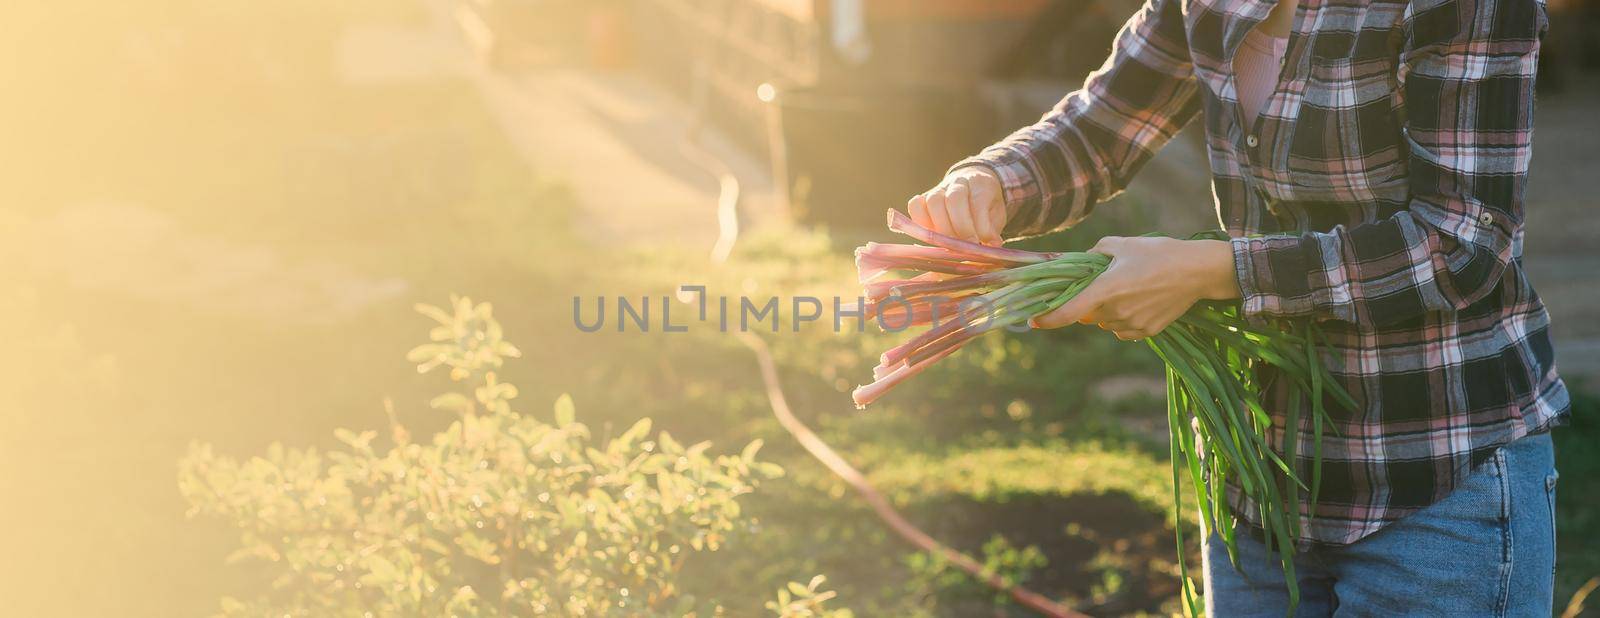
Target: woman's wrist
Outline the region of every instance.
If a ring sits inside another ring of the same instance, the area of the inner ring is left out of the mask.
[[[1240,291],[1236,276],[1233,252],[1231,243],[1219,240],[1194,240],[1186,242],[1191,246],[1186,265],[1189,275],[1197,287],[1197,294],[1201,299],[1216,300],[1232,300],[1240,298]]]

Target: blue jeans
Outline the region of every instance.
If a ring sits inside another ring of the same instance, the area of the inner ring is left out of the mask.
[[[1551,616],[1555,558],[1554,494],[1556,480],[1551,439],[1547,433],[1525,437],[1497,450],[1444,499],[1349,546],[1321,546],[1296,554],[1295,567],[1301,599],[1298,616],[1514,616]],[[1235,569],[1219,536],[1212,534],[1203,545],[1206,614],[1213,618],[1255,617],[1282,618],[1287,615],[1288,595],[1280,562],[1255,536],[1241,529],[1236,536],[1239,562]]]

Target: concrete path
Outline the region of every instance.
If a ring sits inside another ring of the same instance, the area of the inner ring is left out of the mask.
[[[580,215],[574,225],[581,236],[598,243],[639,245],[684,244],[710,249],[718,236],[717,203],[720,187],[717,176],[695,162],[689,141],[694,111],[639,75],[628,72],[609,73],[566,67],[543,67],[501,71],[491,69],[476,59],[457,21],[456,4],[447,0],[428,0],[431,21],[427,32],[351,33],[343,68],[351,79],[404,79],[416,73],[448,72],[463,77],[481,91],[491,111],[533,172],[568,184],[579,202]],[[699,132],[698,148],[727,164],[740,183],[742,225],[758,224],[774,216],[777,203],[764,161],[739,150],[712,128]]]

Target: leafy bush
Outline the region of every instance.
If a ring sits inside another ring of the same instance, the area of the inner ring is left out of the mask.
[[[266,560],[274,591],[255,600],[222,599],[223,614],[340,616],[403,615],[469,615],[674,616],[716,612],[715,606],[677,588],[675,577],[689,554],[720,549],[726,535],[742,523],[740,497],[783,472],[777,465],[755,460],[760,441],[751,442],[737,455],[708,455],[709,442],[683,446],[664,430],[651,438],[648,418],[601,445],[594,443],[587,427],[576,421],[573,403],[566,395],[556,401],[552,424],[513,411],[518,388],[495,378],[504,360],[521,354],[505,340],[489,304],[456,298],[451,311],[420,305],[417,310],[438,322],[426,343],[407,355],[423,373],[444,366],[459,389],[434,398],[432,406],[460,417],[431,439],[415,442],[391,413],[390,446],[378,448],[376,431],[337,431],[346,449],[328,452],[271,445],[265,457],[237,460],[217,455],[209,445],[195,445],[180,464],[179,487],[193,515],[221,517],[240,529],[243,543],[233,558]]]
[[[776,600],[766,602],[765,607],[773,612],[780,618],[854,618],[854,613],[847,609],[830,609],[824,606],[830,600],[836,597],[836,592],[821,589],[821,585],[826,581],[825,576],[817,575],[804,585],[794,582],[789,582],[786,587],[778,591]]]
[[[984,600],[997,607],[1011,604],[1009,596],[989,588],[951,564],[943,555],[925,552],[908,555],[905,562],[914,575],[911,589],[926,594],[937,594],[956,602],[963,598]],[[1033,573],[1048,566],[1048,561],[1038,547],[1032,546],[1017,548],[1000,534],[994,534],[982,547],[983,572],[987,575],[997,575],[1009,586],[1024,585]]]

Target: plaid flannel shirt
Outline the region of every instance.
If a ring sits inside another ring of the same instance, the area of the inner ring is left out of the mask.
[[[1522,270],[1523,198],[1531,149],[1537,53],[1548,24],[1543,0],[1300,0],[1278,84],[1252,126],[1243,124],[1231,62],[1245,37],[1271,11],[1273,0],[1148,0],[1119,33],[1107,62],[1039,121],[958,165],[988,165],[1002,180],[1009,217],[1007,237],[1037,234],[1072,225],[1121,189],[1151,156],[1202,110],[1218,216],[1232,241],[1244,312],[1250,318],[1297,317],[1319,319],[1330,342],[1322,356],[1360,406],[1350,412],[1329,401],[1337,426],[1323,438],[1322,492],[1316,510],[1302,519],[1303,541],[1347,545],[1444,497],[1477,464],[1506,442],[1553,427],[1566,417],[1570,398],[1555,369],[1546,310]],[[1267,376],[1260,376],[1280,433],[1290,398]],[[1300,414],[1298,468],[1304,474],[1310,462],[1308,414]],[[1229,493],[1234,514],[1255,525],[1256,509],[1236,490]]]

